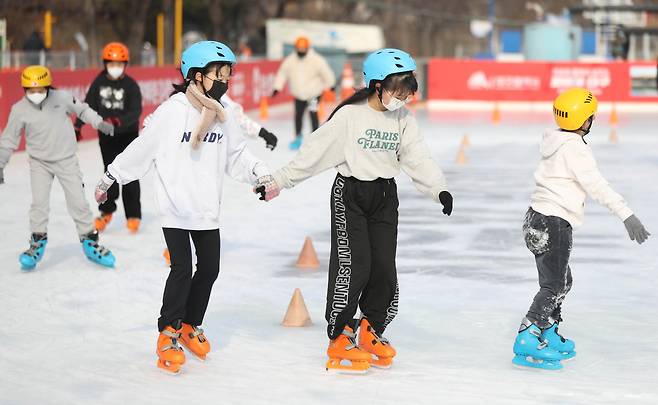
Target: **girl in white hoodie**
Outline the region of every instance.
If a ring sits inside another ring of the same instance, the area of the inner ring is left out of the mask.
[[[597,99],[588,89],[574,88],[564,92],[555,99],[553,106],[553,114],[559,129],[545,131],[541,146],[542,158],[535,173],[536,187],[531,199],[531,204],[522,227],[527,248],[534,254],[539,275],[540,289],[521,324],[514,346],[514,364],[553,370],[562,368],[560,361],[575,357],[575,343],[558,335],[558,324],[561,320],[561,305],[572,284],[571,270],[568,263],[572,245],[572,228],[580,226],[583,221],[585,200],[588,195],[605,206],[623,221],[631,239],[641,244],[647,239],[649,233],[625,203],[623,197],[614,191],[599,171],[591,150],[583,138],[590,131],[597,108]]]
[[[97,201],[102,202],[107,198],[107,191],[114,181],[125,184],[143,177],[151,167],[155,170],[156,199],[165,239],[170,253],[171,270],[166,283],[158,326],[160,333],[157,344],[158,366],[167,371],[177,373],[185,360],[178,341],[196,356],[204,360],[211,348],[200,326],[207,308],[212,286],[218,275],[220,246],[219,215],[224,173],[235,179],[258,186],[265,185],[271,182],[268,168],[247,150],[245,141],[231,108],[226,108],[219,101],[228,88],[228,82],[237,58],[225,44],[213,41],[202,41],[189,47],[182,55],[181,71],[185,79],[183,84],[175,87],[178,92],[158,107],[141,134],[111,164],[96,189]],[[197,261],[196,270],[193,278],[190,237],[195,245]],[[277,194],[270,191],[266,198],[271,199]]]

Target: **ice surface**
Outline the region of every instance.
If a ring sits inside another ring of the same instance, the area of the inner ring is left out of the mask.
[[[495,127],[485,113],[418,111],[417,115],[434,155],[444,169],[455,198],[455,212],[448,218],[441,214],[440,207],[415,190],[406,176],[399,176],[400,204],[398,264],[400,287],[399,314],[386,333],[399,352],[391,370],[373,370],[365,376],[328,375],[324,370],[326,344],[324,310],[329,242],[329,192],[334,170],[313,178],[268,204],[258,201],[247,185],[229,181],[224,190],[221,270],[203,326],[214,348],[206,364],[189,357],[182,374],[173,378],[158,371],[155,362],[156,323],[167,269],[161,255],[165,245],[154,209],[151,174],[142,182],[143,226],[139,234],[130,236],[119,213],[100,239],[118,258],[115,271],[101,268],[85,260],[59,186],[53,186],[48,249],[35,272],[21,273],[17,257],[28,245],[29,169],[25,153],[15,154],[5,171],[6,183],[0,187],[0,303],[2,314],[0,361],[0,404],[162,404],[166,403],[283,404],[335,404],[339,401],[358,401],[362,404],[473,404],[477,403],[658,404],[658,243],[658,118],[650,115],[622,115],[618,133],[620,144],[609,144],[607,116],[600,116],[589,139],[602,171],[655,236],[641,247],[629,240],[620,221],[597,204],[588,202],[585,226],[575,232],[572,265],[575,285],[564,303],[562,333],[576,341],[578,356],[557,373],[514,369],[511,350],[517,327],[538,287],[534,261],[521,238],[521,226],[529,200],[542,128],[551,124],[550,114],[503,112],[502,123]],[[294,156],[286,147],[293,131],[290,108],[274,110],[265,126],[280,137],[280,147],[273,152],[266,151],[260,139],[250,146],[275,169]],[[300,286],[315,325],[306,329],[279,326],[293,291]],[[97,143],[81,142],[79,152],[89,203],[103,167]],[[292,266],[307,234],[313,238],[322,265],[319,271],[298,270]],[[468,165],[456,166],[455,157],[463,134],[468,134],[472,145],[467,151]]]

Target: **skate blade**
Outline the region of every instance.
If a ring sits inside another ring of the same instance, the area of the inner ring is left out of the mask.
[[[200,355],[196,353],[193,351],[181,341],[182,342],[180,342],[183,348],[189,353],[193,355],[193,357],[202,362],[205,362],[207,358],[207,356],[206,354],[202,355]]]
[[[380,358],[373,355],[373,357],[370,362],[370,366],[381,369],[387,369],[391,368],[393,362],[393,358],[388,357],[384,357]]]
[[[576,354],[575,350],[574,352],[561,352],[561,353],[563,356],[562,361],[570,361],[574,359],[576,355]]]
[[[326,364],[326,371],[330,373],[349,374],[365,374],[370,367],[370,363],[366,361],[351,361],[347,359],[329,359]],[[343,364],[342,362],[345,362],[349,364]]]
[[[176,375],[180,373],[181,369],[181,364],[177,363],[173,363],[171,362],[158,359],[157,362],[158,369],[163,372],[169,375]]]
[[[534,358],[531,356],[516,355],[513,359],[513,364],[520,367],[525,368],[530,368],[546,370],[552,371],[561,370],[564,366],[558,361],[551,361],[539,359]]]

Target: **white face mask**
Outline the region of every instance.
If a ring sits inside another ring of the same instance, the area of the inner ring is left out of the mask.
[[[107,74],[108,72],[109,76],[116,80],[117,79],[121,77],[123,75],[124,69],[123,67],[108,67],[107,70]]]
[[[42,92],[44,93],[28,93],[26,94],[26,98],[31,102],[36,105],[40,105],[45,99],[47,96],[47,92]]]
[[[387,110],[391,111],[394,111],[402,107],[407,104],[408,100],[400,100],[392,95],[392,94],[385,90],[389,95],[391,99],[388,103],[384,103],[382,99],[382,103],[383,105]]]

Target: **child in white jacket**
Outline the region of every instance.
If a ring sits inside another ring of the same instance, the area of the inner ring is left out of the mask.
[[[166,371],[177,373],[186,359],[177,341],[180,341],[195,356],[204,359],[210,350],[210,344],[200,328],[209,300],[212,286],[218,275],[220,251],[219,218],[224,172],[235,179],[258,186],[271,182],[268,168],[247,150],[246,143],[231,109],[224,109],[219,100],[228,88],[228,81],[237,58],[225,44],[213,41],[202,41],[191,46],[183,53],[181,70],[185,79],[183,84],[175,87],[179,91],[158,107],[140,136],[127,147],[111,164],[96,190],[97,201],[102,202],[114,181],[123,184],[139,179],[152,167],[156,173],[156,201],[171,261],[171,270],[166,283],[158,326],[160,333],[157,344],[158,366]],[[196,272],[192,278],[193,259],[191,255],[190,236],[195,246],[197,261]]]
[[[585,200],[587,195],[608,208],[614,214],[623,221],[631,239],[641,244],[648,238],[649,233],[625,203],[623,197],[614,191],[599,171],[591,150],[583,138],[590,131],[597,108],[597,99],[589,90],[576,88],[563,92],[554,100],[553,113],[559,129],[544,132],[541,148],[542,158],[535,173],[536,187],[531,199],[531,206],[526,215],[523,227],[524,238],[528,249],[534,254],[539,275],[540,289],[521,325],[514,347],[515,356],[513,362],[518,365],[554,370],[562,368],[560,361],[575,357],[575,342],[558,335],[558,324],[561,320],[561,305],[572,284],[571,270],[568,263],[572,245],[572,228],[580,226],[583,221]]]

